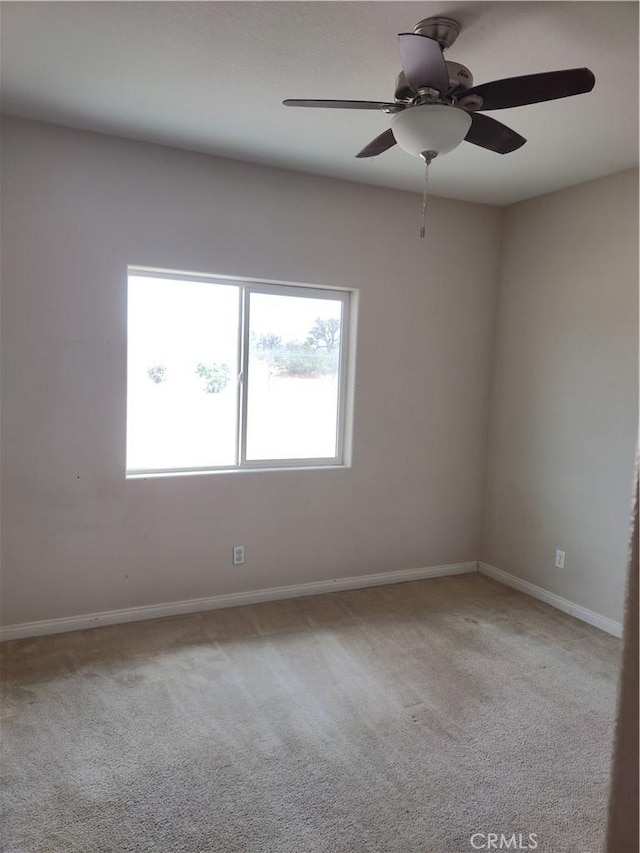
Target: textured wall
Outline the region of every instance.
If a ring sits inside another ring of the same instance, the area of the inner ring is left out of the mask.
[[[637,436],[638,266],[638,172],[634,169],[515,205],[506,211],[499,292],[483,543],[480,559],[613,619],[621,620],[627,558],[628,524]],[[564,570],[554,568],[555,549],[567,551]]]
[[[431,199],[427,240],[419,241],[419,196],[256,166],[37,123],[5,119],[3,131],[3,623],[8,624],[358,574],[476,559],[478,552],[501,212],[492,207]],[[360,290],[352,468],[343,470],[222,474],[125,481],[126,325],[126,264],[342,286]],[[231,545],[244,543],[248,559],[242,568],[231,567]]]

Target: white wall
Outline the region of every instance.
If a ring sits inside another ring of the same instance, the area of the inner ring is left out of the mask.
[[[421,199],[415,195],[248,165],[162,147],[7,118],[3,130],[3,624],[8,624],[352,575],[477,559],[478,552],[501,213],[496,208],[432,198],[426,240],[418,240]],[[353,467],[348,470],[242,473],[125,481],[126,321],[126,266],[130,264],[360,288]],[[248,560],[242,568],[231,567],[231,545],[244,543]]]
[[[515,205],[506,209],[498,308],[483,541],[480,559],[616,621],[621,619],[627,557],[635,448],[638,435],[638,172],[634,169]],[[554,569],[555,549],[566,550],[565,569]]]

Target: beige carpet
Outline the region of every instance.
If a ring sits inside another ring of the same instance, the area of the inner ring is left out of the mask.
[[[472,833],[523,833],[523,843],[535,832],[540,853],[599,853],[603,842],[619,647],[615,639],[480,575],[424,581],[13,642],[4,645],[3,759],[4,853],[127,853],[461,853],[472,853]]]

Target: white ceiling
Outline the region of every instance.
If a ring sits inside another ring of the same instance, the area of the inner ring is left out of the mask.
[[[400,69],[396,36],[427,16],[446,15],[460,20],[463,32],[445,56],[470,68],[476,84],[512,76],[587,65],[594,72],[597,82],[591,94],[492,113],[529,140],[521,150],[502,156],[465,143],[433,164],[429,181],[432,194],[503,205],[638,164],[638,3],[632,2],[300,2],[6,2],[2,3],[2,92],[4,113],[147,140],[228,157],[390,187],[421,191],[423,164],[397,147],[373,159],[355,160],[355,153],[388,126],[389,116],[376,112],[294,109],[281,106],[283,98],[332,98],[392,100],[395,78]]]

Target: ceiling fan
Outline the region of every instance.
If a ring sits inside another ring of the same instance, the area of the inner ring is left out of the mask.
[[[444,59],[443,52],[455,42],[461,28],[457,21],[444,17],[431,17],[419,22],[412,33],[400,33],[398,39],[403,70],[397,78],[394,101],[305,100],[289,99],[283,102],[285,106],[377,110],[392,115],[391,127],[366,145],[356,156],[362,158],[377,156],[397,144],[412,155],[422,158],[427,166],[436,156],[447,153],[464,141],[501,154],[512,153],[527,142],[522,136],[483,112],[537,103],[589,92],[595,84],[595,77],[588,68],[569,69],[509,78],[474,86],[471,72],[465,66]]]

